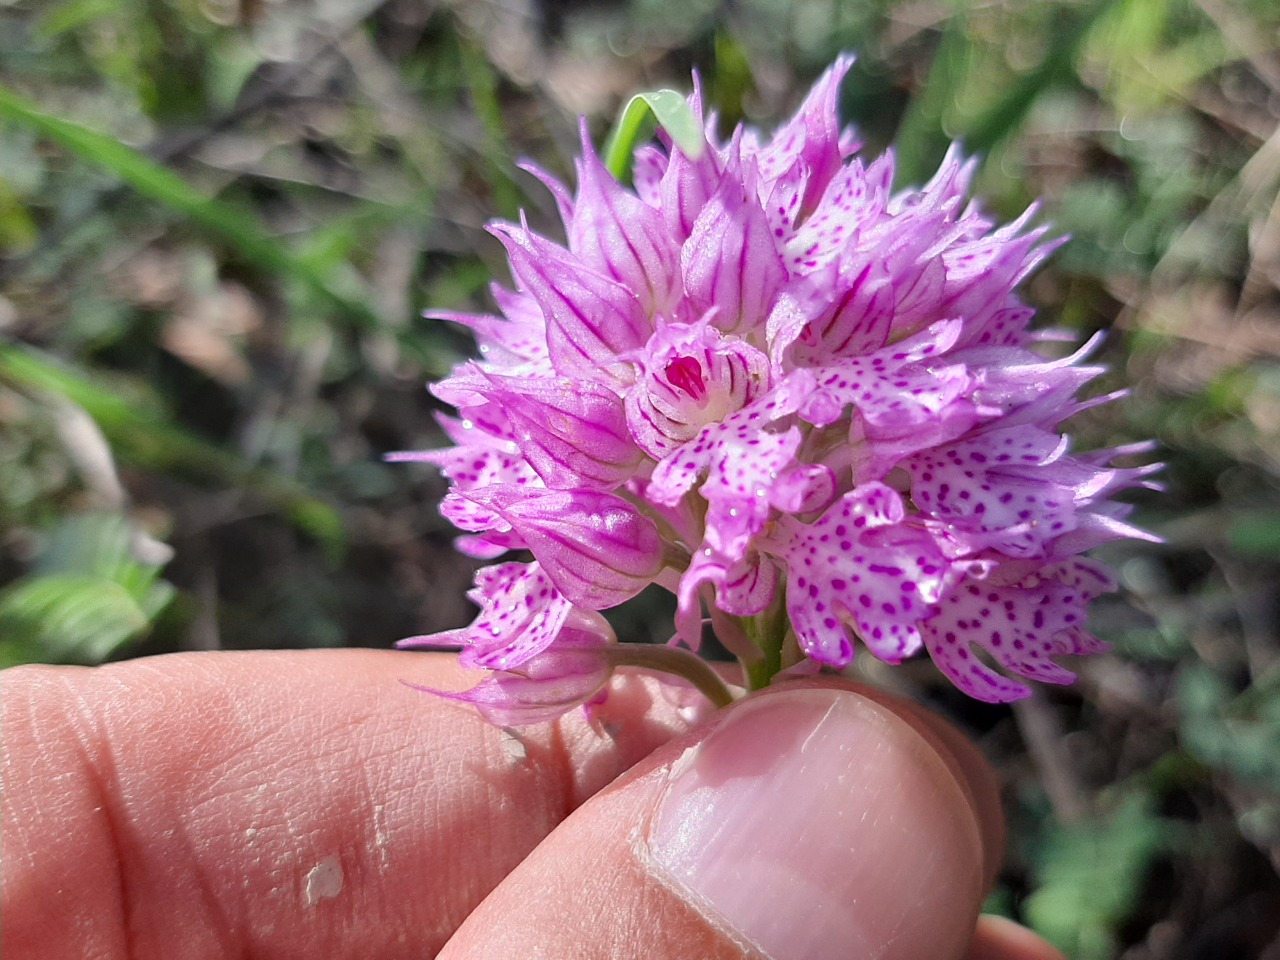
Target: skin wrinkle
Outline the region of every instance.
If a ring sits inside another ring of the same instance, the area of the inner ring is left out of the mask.
[[[218,954],[225,957],[233,955],[232,944],[242,936],[237,930],[233,917],[247,913],[244,909],[229,902],[231,898],[219,893],[218,884],[204,858],[199,856],[200,844],[192,838],[190,829],[180,831],[190,852],[187,858],[194,866],[190,873],[195,883],[197,893],[206,918],[202,931],[212,931],[219,943]],[[232,897],[243,902],[240,897],[234,895],[240,891],[234,891]],[[137,915],[144,913],[140,908]]]
[[[550,742],[548,746],[548,762],[552,767],[558,782],[564,789],[560,795],[563,801],[561,806],[554,812],[554,823],[548,825],[548,831],[557,824],[565,819],[591,793],[584,793],[581,777],[582,771],[576,770],[572,760],[568,739],[563,725],[557,721],[550,727]],[[526,751],[526,762],[530,759]]]
[[[142,837],[142,827],[152,811],[134,813],[135,799],[128,780],[120,776],[122,749],[113,721],[136,721],[139,715],[167,710],[166,686],[160,683],[146,686],[148,698],[136,712],[102,713],[95,724],[95,734],[111,773],[103,775],[104,790],[117,851],[117,860],[122,866],[122,913],[131,957],[146,955],[145,944],[160,935],[160,928],[152,920],[143,897],[128,892],[139,884],[128,876],[128,864],[146,867],[148,842]],[[196,810],[186,804],[187,790],[174,790],[164,806],[173,811],[162,839],[172,848],[165,859],[190,865],[180,884],[185,894],[193,888],[205,922],[199,924],[203,938],[211,936],[219,942],[217,955],[230,956],[236,935],[231,908],[217,891],[218,884],[211,874],[206,858],[200,855],[205,845],[199,838],[199,818],[192,815]],[[132,702],[141,683],[131,687],[108,675],[93,673],[80,700],[84,707],[90,685],[97,680],[115,685],[120,700]],[[203,738],[190,770],[194,774],[214,767],[215,744]],[[151,664],[144,664],[144,670],[154,674]],[[151,698],[159,692],[159,704]],[[211,805],[217,805],[217,796],[211,798]],[[143,797],[145,806],[153,798]],[[197,924],[185,923],[187,929]]]
[[[398,787],[392,782],[375,782],[376,773],[371,773],[368,779],[362,781],[363,793],[368,813],[368,827],[372,834],[367,850],[369,860],[366,868],[372,877],[386,873],[389,865],[390,851],[392,839],[383,820],[386,802],[383,793],[395,791]]]
[[[446,875],[463,879],[450,898],[440,898],[439,909],[428,915],[432,941],[442,943],[468,912],[468,906],[482,897],[486,891],[466,861],[473,856],[501,856],[503,851],[496,849],[497,840],[486,833],[479,833],[472,822],[459,823],[460,811],[488,808],[484,798],[490,793],[483,780],[488,771],[489,741],[487,736],[472,748],[451,757],[446,766],[433,772],[440,789],[424,790],[410,778],[403,778],[399,790],[409,801],[410,808],[425,801],[426,807],[421,818],[422,822],[444,824],[466,839],[466,843],[451,844],[443,851],[444,861],[425,864],[428,870],[439,870]],[[371,813],[366,825],[374,831],[363,845],[370,862],[380,862],[381,853],[374,852],[377,842],[377,827]],[[368,868],[364,856],[355,859],[370,882],[377,885],[384,874],[381,870]],[[403,927],[414,921],[398,912],[384,916],[384,921]],[[388,857],[415,857],[423,854],[411,848],[387,853]],[[446,702],[450,712],[465,713],[465,708]],[[394,805],[396,795],[387,795],[386,804]],[[389,765],[385,775],[393,776]]]
[[[476,803],[477,808],[491,811],[496,816],[501,816],[531,797],[546,798],[546,802],[529,811],[539,816],[521,840],[521,847],[514,851],[518,859],[523,859],[539,840],[564,818],[569,811],[556,802],[569,793],[568,785],[572,779],[572,764],[554,733],[550,742],[526,747],[526,759],[514,766],[507,762],[501,740],[502,730],[494,728],[495,736],[487,736],[478,757],[470,765],[470,777],[484,794]],[[483,850],[481,856],[510,858],[513,852],[509,846],[504,850],[500,839],[489,832],[477,829],[473,831],[476,840],[463,855],[476,855],[477,850]],[[462,922],[466,915],[457,917],[454,926]],[[477,891],[477,899],[488,891]]]
[[[605,957],[695,957],[716,960],[744,957],[742,952],[692,913],[691,908],[668,890],[650,881],[626,844],[627,831],[616,832],[616,824],[636,822],[644,810],[634,786],[664,763],[650,755],[600,792],[548,837],[467,921],[442,954],[442,958],[464,957],[473,960],[543,957],[570,960]],[[582,816],[588,808],[600,809],[601,803],[618,809],[611,817]],[[547,896],[547,891],[567,888],[575,891],[572,898]],[[501,918],[520,915],[521,923],[511,923]],[[561,841],[570,836],[575,839],[567,845]]]
[[[34,667],[35,679],[43,685],[60,687],[67,695],[58,699],[61,708],[57,717],[35,716],[34,704],[27,702],[28,711],[25,716],[6,721],[5,726],[11,738],[15,721],[21,731],[28,734],[42,759],[60,755],[68,745],[79,762],[77,767],[60,772],[57,778],[80,782],[86,791],[86,825],[97,827],[98,839],[106,844],[106,860],[116,868],[109,882],[105,876],[99,880],[112,886],[117,949],[125,956],[136,956],[131,919],[133,914],[115,791],[110,788],[113,778],[102,770],[102,753],[110,757],[109,742],[81,690],[68,682],[68,673],[49,668]],[[33,870],[39,870],[38,844],[32,844],[28,857]],[[112,938],[96,936],[103,930],[95,922],[90,942]],[[12,802],[13,779],[6,773],[6,793]],[[60,885],[56,893],[61,896],[72,896]],[[25,834],[28,819],[18,813]],[[11,750],[6,749],[6,769]],[[6,844],[6,859],[12,845]],[[91,832],[85,841],[94,839]]]
[[[130,883],[127,869],[118,791],[111,788],[119,782],[113,775],[115,767],[108,728],[90,710],[83,693],[66,682],[67,678],[65,674],[55,677],[69,694],[69,703],[77,707],[74,718],[64,713],[63,718],[83,767],[81,771],[93,801],[93,812],[100,814],[100,822],[108,848],[110,860],[114,866],[118,925],[121,937],[121,949],[130,957],[138,955],[135,923],[135,903],[130,894]],[[39,731],[41,725],[33,723],[33,732]]]

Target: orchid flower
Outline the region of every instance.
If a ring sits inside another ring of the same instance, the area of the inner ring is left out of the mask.
[[[853,60],[844,56],[822,76],[794,117],[770,137],[743,127],[722,141],[697,89],[684,103],[695,133],[635,149],[630,188],[607,169],[584,130],[575,192],[539,170],[562,211],[566,243],[542,237],[521,221],[491,227],[508,252],[515,288],[495,288],[495,316],[443,315],[472,327],[481,353],[432,389],[459,414],[445,423],[452,447],[408,457],[436,463],[452,483],[443,511],[462,531],[462,552],[488,560],[527,550],[533,560],[481,568],[471,596],[481,610],[471,627],[406,641],[410,646],[461,646],[464,663],[490,672],[475,689],[454,695],[501,724],[536,722],[602,699],[612,668],[625,662],[675,672],[722,704],[733,695],[695,654],[708,627],[741,659],[748,688],[763,687],[784,670],[844,669],[861,649],[892,664],[926,651],[955,686],[978,699],[1000,703],[1029,695],[1025,680],[1067,684],[1074,676],[1054,658],[1104,649],[1084,627],[1089,600],[1115,586],[1107,570],[1082,552],[1110,539],[1150,536],[1129,523],[1114,494],[1143,484],[1156,467],[1118,468],[1111,463],[1143,446],[1073,454],[1061,421],[1093,402],[1075,396],[1102,368],[1084,364],[1090,345],[1063,359],[1048,359],[1016,288],[1059,244],[1027,215],[1000,226],[967,197],[975,165],[953,148],[928,184],[895,192],[891,153],[865,164],[837,114],[837,93]],[[600,612],[625,602],[653,583],[679,598],[671,647],[620,645]]]

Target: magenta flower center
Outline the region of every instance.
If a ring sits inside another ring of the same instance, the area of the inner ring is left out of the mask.
[[[681,356],[670,361],[664,371],[667,381],[674,387],[682,391],[695,401],[701,401],[707,396],[707,390],[702,369],[695,357]]]

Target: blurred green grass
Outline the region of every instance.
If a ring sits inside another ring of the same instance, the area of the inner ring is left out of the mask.
[[[1058,0],[1036,4],[813,0],[492,4],[362,0],[9,0],[0,6],[0,662],[82,661],[182,649],[389,643],[466,621],[470,565],[458,561],[434,505],[443,489],[432,473],[381,463],[382,452],[438,445],[424,385],[469,349],[453,330],[419,318],[424,307],[483,309],[488,278],[506,276],[484,222],[526,208],[536,225],[553,221],[551,199],[513,165],[520,156],[567,175],[582,112],[600,139],[632,93],[687,86],[696,67],[726,123],[775,121],[839,51],[860,54],[841,103],[873,153],[894,144],[900,184],[923,180],[953,138],[982,155],[979,192],[1004,216],[1041,197],[1045,218],[1073,238],[1028,290],[1043,319],[1082,337],[1105,329],[1106,388],[1131,387],[1128,399],[1081,415],[1074,432],[1089,447],[1157,438],[1167,491],[1141,497],[1141,519],[1167,542],[1109,549],[1125,590],[1096,608],[1095,626],[1117,652],[1083,665],[1081,682],[1011,711],[960,702],[923,666],[887,678],[966,724],[1005,775],[1011,822],[1009,859],[991,906],[1036,925],[1075,958],[1262,957],[1280,950],[1280,87],[1280,9],[1265,0]]]

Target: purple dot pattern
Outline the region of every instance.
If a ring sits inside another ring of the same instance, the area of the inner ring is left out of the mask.
[[[678,608],[675,620],[677,638],[691,649],[699,649],[702,631],[700,592],[704,585],[714,586],[717,609],[727,614],[746,617],[763,613],[773,600],[780,573],[778,564],[769,557],[753,552],[735,562],[728,562],[713,553],[699,552],[694,558],[680,583],[677,596]]]
[[[404,648],[460,646],[459,661],[466,666],[491,672],[476,687],[457,693],[417,687],[427,692],[477,707],[486,718],[499,726],[520,726],[548,721],[575,707],[602,702],[601,692],[610,677],[610,667],[601,653],[613,639],[613,631],[599,615],[575,611],[536,564],[507,563],[480,570],[470,596],[482,609],[470,627],[425,637],[409,638],[398,645]]]
[[[433,463],[451,483],[451,489],[442,502],[441,513],[461,530],[472,532],[494,531],[505,532],[511,528],[497,512],[468,498],[466,492],[500,486],[543,487],[541,479],[522,455],[514,441],[477,429],[471,421],[442,417],[441,422],[458,445],[438,450],[389,455],[389,460]]]
[[[802,648],[816,662],[843,667],[854,657],[853,639],[847,625],[852,621],[865,645],[879,658],[894,664],[919,651],[922,641],[918,623],[938,600],[955,574],[927,530],[905,521],[905,508],[900,496],[885,485],[872,482],[846,494],[811,525],[791,524],[789,541],[781,552],[787,563],[787,611]]]
[[[795,412],[803,398],[811,390],[811,379],[805,376],[793,376],[751,405],[726,417],[723,421],[706,425],[693,438],[656,465],[647,495],[657,503],[670,505],[679,501],[692,489],[701,475],[730,448],[736,445],[752,446],[752,441],[762,442],[759,435],[763,429]]]
[[[466,666],[488,669],[513,669],[552,645],[564,625],[572,606],[558,591],[549,577],[537,564],[503,563],[477,571],[474,588],[467,594],[481,609],[476,619],[466,628],[407,641],[404,646],[462,646],[461,662]]]
[[[988,430],[964,440],[914,455],[904,465],[912,476],[911,497],[922,509],[962,532],[975,551],[994,549],[1014,558],[1043,556],[1053,540],[1072,531],[1076,525],[1076,490],[1090,488],[1090,468],[1064,459],[1065,447],[1062,437],[1030,426]],[[1094,482],[1102,482],[1111,470],[1092,468]]]
[[[828,186],[816,211],[793,233],[786,246],[787,269],[794,276],[818,272],[846,251],[863,226],[872,223],[883,209],[886,198],[884,190],[869,180],[861,162],[855,159],[838,171]]]
[[[802,440],[801,432],[794,427],[783,433],[760,432],[751,442],[725,443],[720,449],[707,479],[700,491],[708,506],[704,547],[732,561],[742,560],[754,539],[761,531],[775,508],[783,508],[802,499],[808,490],[793,490],[793,471],[789,470]],[[800,476],[802,486],[806,478]]]
[[[1077,558],[1044,567],[1017,582],[1003,585],[967,578],[939,604],[939,612],[923,625],[925,644],[938,667],[962,690],[975,698],[991,702],[1004,702],[1029,696],[1030,688],[997,673],[990,664],[996,664],[1015,675],[1041,682],[1064,684],[1074,681],[1074,674],[1054,661],[1054,657],[1102,652],[1107,647],[1085,629],[1087,602],[1100,593],[1114,589],[1114,583],[1103,567],[1087,559]]]

